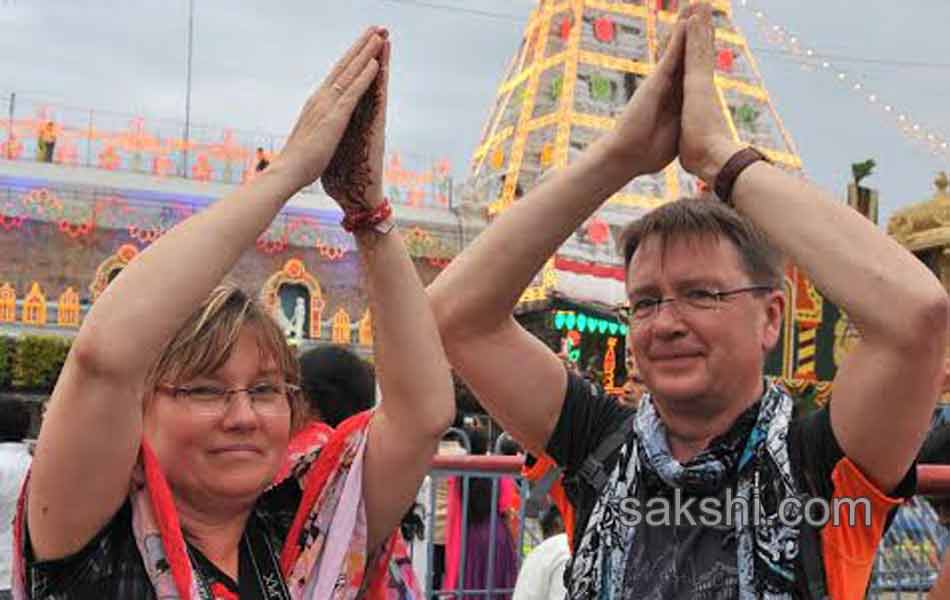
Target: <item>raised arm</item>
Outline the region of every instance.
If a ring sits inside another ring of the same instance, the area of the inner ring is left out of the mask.
[[[374,359],[382,400],[371,424],[364,466],[364,495],[367,513],[369,546],[372,550],[391,535],[413,500],[429,468],[441,436],[450,427],[455,415],[454,392],[442,343],[421,280],[398,232],[380,233],[373,230],[357,230],[356,236],[363,265],[374,331]],[[390,43],[387,39],[382,56],[381,69],[376,83],[364,99],[323,181],[324,188],[349,213],[376,208],[384,202],[382,181],[390,50]]]
[[[543,451],[560,414],[566,388],[566,372],[560,360],[547,347],[517,324],[511,314],[523,290],[555,250],[607,199],[635,176],[659,171],[675,158],[680,129],[681,69],[684,45],[683,24],[677,23],[668,49],[654,72],[639,87],[618,122],[617,129],[603,136],[570,165],[552,174],[504,213],[437,277],[428,290],[450,361],[487,410],[527,448],[536,453]]]
[[[376,75],[383,39],[371,29],[359,39],[304,108],[284,151],[265,172],[212,206],[175,227],[128,265],[93,306],[79,331],[50,400],[33,462],[28,501],[28,525],[34,552],[39,560],[58,559],[77,552],[110,520],[126,498],[142,435],[142,405],[146,375],[161,351],[192,312],[231,269],[293,194],[319,177],[329,161],[357,103]]]
[[[948,295],[928,268],[862,216],[817,187],[762,161],[746,169],[738,178],[732,195],[736,209],[755,223],[782,252],[810,276],[818,288],[850,317],[860,332],[862,339],[841,366],[835,380],[830,419],[837,439],[846,455],[883,491],[891,492],[905,475],[923,441],[939,393],[948,328]],[[712,186],[723,165],[741,147],[732,140],[718,102],[713,80],[714,49],[711,11],[706,6],[688,21],[683,133],[680,158],[683,166]]]

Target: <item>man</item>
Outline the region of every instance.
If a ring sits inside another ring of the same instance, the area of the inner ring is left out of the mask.
[[[914,490],[913,465],[939,393],[938,377],[947,344],[948,294],[927,268],[858,214],[819,189],[741,150],[723,117],[714,81],[714,33],[710,6],[695,3],[683,12],[661,62],[637,90],[617,124],[571,164],[549,176],[504,214],[451,264],[428,289],[451,362],[496,420],[532,453],[548,452],[573,480],[578,517],[568,588],[570,598],[863,598],[875,551],[890,511]],[[624,248],[632,343],[638,367],[649,392],[635,412],[589,391],[541,342],[519,327],[510,314],[520,295],[550,255],[605,201],[635,176],[660,171],[676,157],[725,202],[686,200],[664,206],[631,227]],[[859,327],[863,338],[838,371],[831,406],[800,421],[791,419],[792,398],[763,377],[764,358],[779,338],[786,299],[782,292],[782,264],[772,245],[801,268]],[[827,505],[846,496],[863,500],[841,526],[822,526],[821,516],[842,515]],[[698,501],[716,518],[695,523]],[[815,498],[803,523],[802,496]]]
[[[564,570],[570,558],[570,551],[564,525],[557,507],[552,505],[541,517],[540,524],[544,541],[535,548],[525,559],[521,567],[513,594],[512,600],[564,600],[566,592],[563,581]]]
[[[270,162],[265,152],[263,147],[259,147],[256,149],[255,160],[255,172],[262,172],[269,166]]]
[[[30,415],[26,407],[19,401],[4,399],[0,401],[0,600],[10,599],[12,551],[13,543],[12,522],[20,489],[30,463],[30,457],[25,439],[29,435]]]
[[[55,145],[57,138],[55,125],[53,121],[47,121],[41,128],[38,137],[38,152],[40,161],[49,163],[53,162]]]

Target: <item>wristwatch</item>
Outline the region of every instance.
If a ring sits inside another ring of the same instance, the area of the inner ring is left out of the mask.
[[[390,216],[376,224],[372,226],[372,230],[381,235],[385,235],[390,233],[394,229],[396,224],[394,218]]]
[[[754,163],[761,161],[772,164],[770,160],[761,152],[750,146],[737,152],[728,160],[719,173],[715,181],[714,190],[719,200],[731,207],[733,206],[732,193],[736,180],[743,171]]]

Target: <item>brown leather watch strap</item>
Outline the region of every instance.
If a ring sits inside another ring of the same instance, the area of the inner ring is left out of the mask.
[[[756,162],[760,161],[771,162],[764,154],[752,147],[746,147],[733,155],[726,163],[721,170],[716,179],[714,189],[717,197],[723,202],[730,206],[733,206],[732,197],[733,188],[738,177],[745,169]]]

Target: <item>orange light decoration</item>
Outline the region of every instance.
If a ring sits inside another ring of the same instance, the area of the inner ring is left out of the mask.
[[[551,142],[547,142],[543,145],[540,157],[540,163],[542,167],[546,169],[550,167],[553,163],[554,155],[554,146]]]
[[[500,170],[504,166],[505,156],[504,150],[500,146],[492,153],[491,160],[491,165],[494,170]]]
[[[147,245],[155,241],[165,233],[164,229],[156,227],[144,228],[134,225],[129,225],[128,230],[130,236],[144,245]]]
[[[64,137],[62,141],[58,141],[56,146],[54,160],[55,162],[66,165],[75,166],[79,164],[79,155],[77,145],[68,137]]]
[[[233,163],[242,163],[251,155],[249,151],[235,141],[233,131],[227,128],[223,133],[221,142],[213,144],[209,147],[210,154],[216,159],[225,163],[223,175],[224,180],[228,182],[232,181],[233,167]]]
[[[799,379],[810,380],[816,380],[816,361],[817,331],[822,321],[823,299],[804,273],[795,266],[790,266],[787,270],[795,284],[795,321],[798,326],[798,337],[796,366],[794,377]]]
[[[7,138],[0,146],[0,154],[8,160],[17,160],[21,158],[24,149],[23,145],[15,135],[11,133]]]
[[[162,137],[157,133],[149,133],[148,127],[151,122],[140,116],[130,117],[122,130],[112,129],[113,115],[101,121],[95,110],[82,111],[90,116],[78,118],[75,110],[64,108],[64,119],[56,118],[53,107],[33,105],[33,114],[25,118],[0,119],[0,157],[11,160],[22,159],[28,147],[32,148],[46,124],[52,120],[57,141],[53,160],[58,163],[93,166],[106,170],[128,170],[162,177],[176,175],[176,154],[186,151],[195,159],[180,176],[206,181],[218,180],[228,183],[242,183],[255,177],[255,151],[265,138],[260,135],[254,144],[243,144],[239,134],[231,129],[221,129],[217,141],[213,138],[184,140],[176,137]],[[447,159],[439,158],[416,172],[402,167],[398,155],[390,154],[393,168],[384,175],[390,199],[398,203],[409,202],[418,205],[448,206],[451,196],[451,165]],[[273,150],[268,155],[280,152],[280,138],[267,136],[265,144]],[[87,147],[92,160],[85,160]]]
[[[65,219],[60,220],[58,226],[60,231],[70,238],[75,240],[88,235],[94,230],[94,223],[91,218],[87,220],[79,223],[72,223]]]
[[[302,261],[298,259],[291,259],[284,265],[284,273],[289,277],[293,279],[300,278],[306,271],[305,267]]]
[[[11,323],[16,322],[16,292],[10,283],[5,283],[0,286],[0,322]]]
[[[166,154],[156,154],[152,160],[152,166],[151,170],[152,174],[161,177],[167,176],[174,171],[174,163]]]
[[[449,176],[451,170],[451,166],[448,160],[443,158],[437,161],[430,170],[419,172],[409,170],[404,167],[400,154],[392,152],[386,162],[384,173],[384,179],[387,185],[387,191],[393,200],[406,203],[412,206],[421,206],[425,200],[427,191],[434,186],[436,190],[436,201],[440,204],[447,204],[450,191],[451,180]]]
[[[326,305],[319,282],[313,275],[308,272],[303,261],[297,258],[288,260],[279,271],[270,276],[265,283],[261,292],[261,301],[268,310],[273,311],[278,305],[279,300],[278,295],[281,286],[287,284],[297,284],[305,286],[310,294],[309,311],[310,316],[309,325],[309,338],[314,339],[321,337],[323,311]]]
[[[58,305],[58,325],[61,327],[78,327],[80,319],[80,306],[78,293],[72,287],[68,287],[59,298]]]
[[[23,309],[22,320],[24,324],[43,326],[47,320],[47,314],[46,299],[38,283],[34,281],[31,286],[30,290],[24,300]]]
[[[331,340],[333,343],[348,344],[351,342],[352,331],[350,315],[341,307],[335,314],[332,320],[332,325]]]
[[[102,169],[113,171],[118,169],[121,165],[121,158],[116,151],[114,146],[108,144],[98,155],[98,167]]]
[[[373,332],[371,314],[370,310],[368,308],[359,322],[358,337],[360,345],[367,346],[373,346]]]
[[[116,255],[123,261],[127,264],[133,260],[138,254],[138,249],[134,246],[130,244],[124,244],[117,250]]]
[[[154,136],[148,134],[145,127],[145,119],[141,117],[135,117],[129,122],[129,126],[127,130],[114,137],[114,143],[126,152],[131,154],[130,164],[130,168],[135,171],[142,171],[142,154],[155,152],[160,146],[160,141]]]
[[[198,155],[197,159],[191,170],[192,177],[194,180],[207,182],[211,180],[213,169],[207,155],[202,153]]]
[[[316,246],[321,257],[325,258],[331,261],[341,260],[345,254],[347,249],[345,247],[329,245],[319,241]]]
[[[268,255],[277,255],[287,250],[288,244],[286,240],[282,239],[267,240],[260,236],[256,242],[256,248],[261,252]]]
[[[607,341],[607,349],[605,355],[603,366],[604,388],[608,391],[613,390],[615,386],[616,352],[616,347],[619,339],[615,337],[610,337]]]

